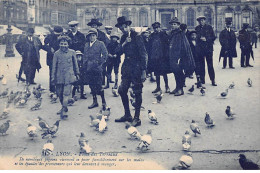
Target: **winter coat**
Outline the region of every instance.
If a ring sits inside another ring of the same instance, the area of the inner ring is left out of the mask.
[[[53,34],[48,34],[44,40],[44,45],[46,49],[47,53],[47,57],[46,62],[48,66],[52,66],[52,63],[54,54],[59,48],[59,43],[57,35],[56,35],[52,33]],[[51,48],[53,48],[55,52],[54,53],[51,52]]]
[[[75,36],[71,33],[73,32],[69,32],[68,35],[71,39],[71,43],[69,47],[69,48],[74,50],[76,51],[78,50],[82,52],[83,54],[84,50],[84,46],[86,42],[85,35],[79,31],[77,31],[77,34],[76,32]]]
[[[244,50],[251,50],[251,37],[250,32],[244,29],[243,29],[239,31],[239,35],[238,37],[240,44],[240,48]]]
[[[236,37],[235,32],[231,29],[230,28],[230,33],[227,29],[223,29],[225,30],[222,30],[219,36],[219,40],[221,45],[220,57],[237,57],[236,46]]]

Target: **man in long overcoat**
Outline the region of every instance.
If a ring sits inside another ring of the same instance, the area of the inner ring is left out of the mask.
[[[40,58],[40,52],[39,54],[40,49],[43,49],[43,46],[39,38],[33,35],[34,34],[34,30],[33,28],[29,28],[27,32],[27,36],[24,37],[20,39],[19,40],[15,47],[20,55],[22,56],[22,69],[23,69],[26,76],[26,83],[29,84],[36,84],[34,81],[36,70],[39,72],[40,67],[41,69]]]
[[[211,25],[206,24],[206,17],[204,16],[200,16],[196,19],[199,23],[199,25],[195,27],[195,29],[197,33],[197,41],[199,49],[201,50],[198,55],[204,59],[203,63],[201,80],[204,85],[205,83],[205,59],[206,59],[208,68],[208,72],[211,82],[213,86],[217,86],[216,82],[215,81],[215,74],[213,64],[213,45],[216,38],[215,34]]]
[[[227,58],[229,58],[229,68],[234,69],[233,64],[233,57],[237,57],[236,46],[236,37],[235,32],[231,29],[232,21],[228,20],[226,22],[226,28],[220,32],[219,39],[221,46],[220,57],[222,57],[224,58],[223,63],[223,69],[225,69],[227,64]]]

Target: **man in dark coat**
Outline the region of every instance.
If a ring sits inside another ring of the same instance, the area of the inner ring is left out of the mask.
[[[103,109],[106,109],[106,103],[104,94],[104,90],[102,87],[102,82],[103,78],[102,73],[103,69],[102,68],[103,63],[105,63],[107,59],[108,53],[104,43],[101,41],[97,40],[97,30],[93,28],[91,28],[88,33],[87,36],[89,37],[89,41],[85,44],[83,60],[83,65],[82,70],[86,74],[82,74],[87,81],[91,90],[91,92],[93,96],[93,103],[87,108],[91,109],[99,106],[98,105],[98,104],[96,95],[100,95],[102,100],[102,105]]]
[[[54,32],[48,34],[44,40],[44,46],[47,51],[47,56],[46,63],[47,61],[47,66],[49,66],[49,88],[50,92],[56,92],[55,85],[51,83],[52,66],[54,53],[58,50],[59,50],[59,43],[58,38],[63,32],[63,28],[60,26],[55,26],[54,28]]]
[[[84,50],[84,47],[86,42],[86,38],[85,38],[84,34],[79,31],[78,30],[78,26],[79,22],[77,21],[72,21],[68,23],[69,27],[70,27],[70,31],[69,31],[68,35],[71,39],[71,43],[69,47],[69,48],[74,50],[75,51],[81,51],[83,54]],[[86,94],[84,92],[84,84],[82,88],[81,86],[81,94],[80,98],[83,99],[87,99]]]
[[[140,115],[140,110],[142,102],[142,93],[143,83],[146,78],[146,74],[147,60],[148,58],[143,39],[141,35],[139,35],[134,31],[130,29],[131,21],[127,20],[125,16],[117,18],[117,23],[115,26],[121,30],[123,34],[121,38],[120,43],[122,47],[122,50],[125,55],[124,63],[121,68],[121,83],[119,87],[119,93],[121,97],[125,112],[124,116],[120,118],[115,120],[115,122],[126,122],[124,121],[132,122],[132,126],[136,127],[141,125],[141,120],[139,119]],[[127,94],[131,84],[131,82],[133,86],[132,88],[135,95],[135,114],[133,120],[130,112],[128,95]]]
[[[213,64],[213,45],[216,38],[212,26],[206,24],[206,18],[205,16],[201,16],[197,18],[197,20],[199,23],[199,25],[195,27],[195,29],[197,33],[197,40],[198,46],[201,51],[200,51],[198,56],[200,56],[204,59],[205,56],[206,58],[208,69],[208,73],[213,86],[217,86],[217,85],[215,81],[215,74]],[[205,59],[203,62],[202,74],[201,79],[203,84],[205,84]]]
[[[250,54],[250,53],[252,49],[251,42],[251,38],[249,30],[248,32],[248,28],[249,24],[248,23],[244,23],[242,28],[243,29],[239,31],[239,35],[238,39],[239,39],[241,51],[241,67],[253,67],[253,66],[249,64]],[[246,60],[245,62],[245,58],[246,56]]]
[[[27,36],[24,37],[20,39],[19,40],[15,47],[20,55],[22,56],[22,64],[24,72],[26,76],[26,81],[27,85],[32,84],[36,84],[34,81],[36,69],[39,73],[39,69],[41,68],[40,59],[40,52],[39,54],[40,49],[44,49],[41,42],[39,38],[35,36],[33,36],[34,32],[34,30],[33,28],[29,28],[27,32]]]
[[[172,31],[170,32],[169,41],[169,62],[171,70],[174,74],[175,75],[176,87],[170,94],[174,94],[176,96],[180,96],[184,94],[183,87],[184,87],[185,77],[183,70],[188,71],[193,71],[195,68],[195,64],[189,43],[184,32],[179,28],[180,24],[177,17],[173,17],[169,22],[170,25],[172,25]]]
[[[154,73],[156,77],[156,82],[157,86],[155,90],[151,93],[156,93],[160,91],[161,91],[160,82],[160,76],[163,76],[165,84],[165,91],[166,93],[170,93],[170,89],[168,84],[168,80],[167,73],[170,73],[169,60],[169,56],[168,37],[165,31],[161,31],[159,22],[156,22],[152,24],[152,25],[154,32],[151,34],[149,39],[148,54],[149,59],[148,60],[148,64],[150,64],[150,71],[154,72]]]
[[[223,63],[223,69],[227,68],[226,67],[227,62],[227,58],[229,58],[229,68],[234,69],[233,64],[233,57],[237,57],[236,46],[236,37],[235,32],[231,29],[232,21],[228,20],[226,22],[226,28],[220,32],[219,39],[221,46],[220,57],[222,57],[224,58]]]

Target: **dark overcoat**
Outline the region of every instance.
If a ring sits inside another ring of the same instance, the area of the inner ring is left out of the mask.
[[[71,39],[71,45],[70,43],[69,48],[74,50],[76,51],[78,50],[82,52],[83,54],[84,50],[84,46],[86,42],[86,39],[84,34],[79,31],[77,31],[77,32],[74,36],[71,31],[70,33],[69,31],[68,35]]]
[[[219,36],[219,40],[221,45],[220,57],[237,57],[236,44],[237,40],[236,42],[236,37],[235,32],[231,29],[230,28],[230,33],[227,29],[223,29],[225,30],[222,30]]]
[[[243,29],[239,31],[239,35],[238,37],[240,44],[240,48],[243,50],[249,50],[247,51],[251,50],[251,37],[250,32],[244,29]]]
[[[59,45],[58,36],[53,33],[49,34],[48,34],[44,40],[44,46],[47,52],[47,57],[46,62],[48,66],[52,66],[52,63],[54,54],[58,49],[59,51]],[[51,52],[51,48],[53,48],[55,52],[54,53]]]

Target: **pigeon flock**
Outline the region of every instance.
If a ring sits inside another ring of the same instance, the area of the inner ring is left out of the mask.
[[[9,87],[0,93],[0,99],[6,99],[6,102],[4,110],[0,116],[0,120],[8,119],[10,112],[9,107],[13,102],[14,108],[25,108],[29,100],[36,103],[30,109],[32,112],[41,109],[42,100],[42,95],[46,93],[46,89],[39,84],[37,87],[34,87],[31,93],[29,86],[25,86],[25,91],[9,91]],[[38,137],[38,133],[41,133],[41,138],[43,139],[47,138],[47,142],[43,145],[42,152],[42,156],[51,156],[54,150],[54,145],[51,138],[57,137],[56,136],[60,126],[60,120],[56,120],[51,127],[42,117],[38,116],[39,117],[35,120],[38,121],[39,128],[31,123],[27,123],[26,131],[29,139],[33,140]],[[125,122],[125,129],[129,136],[128,140],[134,140],[138,141],[136,149],[142,152],[149,150],[149,147],[152,143],[152,131],[150,128],[146,134],[141,134],[136,127],[132,127],[131,123]],[[182,147],[185,154],[181,156],[178,164],[171,169],[183,170],[191,168],[193,161],[192,154],[190,150],[192,137],[189,131],[187,130],[182,137]],[[102,107],[100,111],[95,115],[97,116],[90,115],[90,121],[89,125],[101,134],[105,133],[108,129],[107,121],[108,121],[111,114],[111,107]],[[80,153],[90,153],[95,149],[91,147],[89,141],[83,132],[81,132],[78,140]],[[252,161],[246,158],[245,154],[239,154],[239,162],[242,169],[259,169],[258,165]],[[155,125],[159,125],[158,118],[153,110],[149,109],[147,116],[151,124]],[[190,128],[193,133],[195,138],[198,135],[202,135],[199,126],[194,119],[190,124]],[[7,132],[10,126],[10,120],[6,120],[6,122],[0,124],[0,132],[1,136],[7,135]],[[207,127],[211,128],[215,126],[215,122],[206,111],[204,121]],[[222,114],[226,114],[228,120],[232,120],[236,115],[228,104],[225,111],[224,109]],[[217,97],[226,99],[230,90],[235,88],[235,84],[233,81],[226,90],[220,93]],[[154,94],[156,101],[151,103],[156,104],[160,104],[163,98],[162,90]],[[54,93],[49,93],[50,103],[54,104],[58,102],[58,96]],[[130,100],[131,104],[135,109],[135,94],[131,88],[129,91],[131,97]],[[77,101],[77,97],[75,96],[68,100],[68,105],[71,106]],[[115,98],[119,96],[118,89],[112,88],[112,94]],[[205,87],[201,87],[200,92],[203,97],[206,94]],[[194,89],[194,85],[191,86],[188,94],[193,95]],[[5,78],[3,74],[0,78],[4,86],[6,84]],[[252,87],[252,80],[248,77],[247,83],[249,87]],[[143,105],[141,109],[145,109]]]

